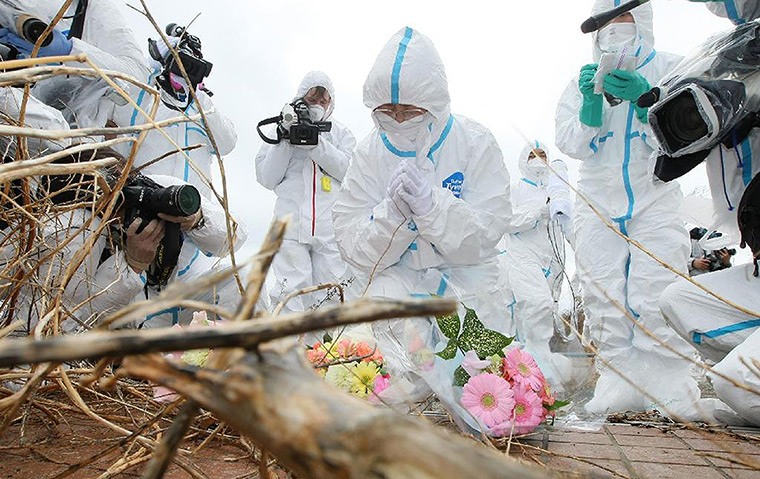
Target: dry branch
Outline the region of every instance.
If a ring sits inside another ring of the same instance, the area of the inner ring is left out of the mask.
[[[168,352],[194,349],[232,347],[250,348],[264,342],[288,336],[326,329],[333,327],[385,319],[449,314],[456,310],[456,301],[451,299],[412,300],[406,301],[377,301],[363,299],[348,305],[339,305],[311,312],[297,313],[281,317],[264,319],[254,322],[243,322],[224,324],[216,328],[139,330],[133,331],[95,332],[48,339],[41,341],[15,340],[6,339],[0,342],[0,367],[43,362],[60,362],[105,357],[115,357],[156,352]]]

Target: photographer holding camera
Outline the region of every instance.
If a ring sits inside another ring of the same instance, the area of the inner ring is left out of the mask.
[[[277,140],[268,139],[258,130],[265,142],[256,156],[256,174],[258,182],[266,188],[274,191],[277,196],[274,213],[277,218],[292,213],[293,219],[289,225],[279,252],[275,257],[272,267],[277,283],[269,294],[274,306],[289,293],[308,286],[341,281],[347,273],[347,266],[341,258],[336,245],[331,212],[350,162],[351,154],[357,142],[348,128],[331,118],[335,105],[335,92],[330,78],[324,72],[312,71],[303,78],[293,104],[286,105],[281,116],[271,120],[277,120]],[[302,311],[307,306],[299,296],[288,303],[285,310]]]
[[[706,250],[702,243],[712,239],[722,237],[722,233],[715,231],[709,234],[706,228],[695,227],[690,230],[691,248],[689,271],[690,276],[694,276],[731,267],[731,256],[736,254],[736,249],[721,248],[714,250]]]
[[[166,29],[169,42],[177,51],[191,83],[187,84],[169,48],[162,39],[148,41],[151,63],[154,68],[149,77],[141,78],[160,92],[161,103],[154,118],[157,122],[181,116],[189,117],[203,111],[221,156],[229,155],[237,144],[237,135],[233,124],[211,101],[211,93],[203,83],[211,72],[212,64],[203,58],[201,40],[176,24],[169,24]],[[205,198],[213,198],[208,182],[212,180],[212,167],[216,153],[201,120],[185,122],[163,130],[185,153],[177,152],[175,146],[157,130],[150,131],[136,154],[134,162],[135,167],[145,166],[141,171],[146,174],[169,175],[194,185]],[[118,126],[132,126],[146,123],[146,118],[130,105],[114,108],[111,118]],[[146,112],[151,108],[150,96],[141,91],[134,100],[136,104]],[[130,145],[125,144],[116,147],[125,157],[129,152]],[[191,98],[190,87],[195,91],[200,106]],[[199,144],[200,148],[188,149]]]
[[[113,0],[78,0],[73,2],[61,20],[45,40],[37,56],[41,57],[84,54],[100,68],[121,72],[137,79],[146,78],[148,70],[132,31]],[[32,90],[33,95],[41,101],[61,111],[68,122],[83,127],[104,126],[109,112],[114,102],[123,100],[100,78],[61,75],[38,82]],[[0,5],[0,44],[13,52],[5,60],[30,56],[35,43],[64,3],[60,0],[10,0]],[[82,67],[81,63],[73,62],[65,66]]]
[[[214,202],[202,197],[195,187],[172,177],[160,175],[144,176],[138,173],[131,175],[121,192],[121,204],[116,214],[118,220],[99,237],[77,273],[78,280],[72,282],[67,294],[76,300],[73,304],[86,302],[86,306],[78,316],[87,326],[95,324],[102,318],[136,300],[155,298],[166,285],[178,282],[190,282],[214,271],[215,258],[222,258],[229,253],[224,211]],[[74,254],[103,220],[90,216],[91,203],[98,200],[99,193],[93,189],[92,175],[75,174],[44,177],[37,194],[70,211],[73,220],[67,222],[66,209],[62,218],[45,222],[44,241],[53,250],[71,231],[78,232],[78,239],[63,249],[64,257],[60,262],[63,268],[70,262],[69,253]],[[135,323],[136,327],[154,328],[190,323],[192,311],[174,307],[150,315]],[[105,175],[106,184],[111,183],[120,175],[125,160],[114,150],[103,148],[93,154],[86,152],[66,158],[62,162],[77,162],[109,157],[121,159],[121,164]],[[225,295],[227,286],[234,287],[231,281],[202,294],[198,299],[214,302]],[[236,233],[236,246],[245,242],[246,231],[241,227]]]
[[[681,57],[654,49],[653,14],[651,3],[646,3],[614,19],[592,36],[594,63],[584,66],[562,95],[556,111],[556,144],[566,155],[583,161],[580,171],[579,189],[621,233],[637,241],[667,263],[687,268],[688,244],[678,206],[683,199],[678,185],[653,182],[649,170],[649,159],[656,146],[649,133],[647,110],[637,104],[638,98],[678,64]],[[665,348],[638,328],[615,304],[622,305],[651,333],[683,354],[689,355],[694,350],[668,326],[652,298],[656,298],[677,277],[612,231],[583,201],[578,202],[575,219],[576,262],[581,279],[592,340],[598,351],[597,367],[601,370],[593,398],[585,407],[591,413],[649,409],[653,402],[618,375],[618,370],[678,416],[684,418],[699,416],[697,383],[689,377],[690,363]],[[619,3],[613,0],[596,0],[592,14],[609,11]],[[628,65],[596,76],[613,57],[613,65]],[[615,367],[606,367],[601,359]]]

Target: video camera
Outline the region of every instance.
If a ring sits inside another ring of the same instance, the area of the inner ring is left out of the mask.
[[[732,149],[746,139],[752,129],[760,125],[760,35],[760,22],[751,22],[740,26],[729,32],[715,35],[677,66],[659,85],[638,99],[638,106],[644,108],[649,107],[649,122],[661,149],[655,168],[655,176],[666,182],[682,176],[702,162],[716,145],[721,144]]]
[[[257,124],[257,131],[263,141],[269,144],[278,144],[284,139],[288,140],[291,144],[295,145],[310,146],[318,144],[320,133],[331,131],[332,122],[326,121],[312,121],[309,110],[309,106],[303,99],[299,99],[294,102],[286,105],[280,115],[263,120]],[[273,139],[268,137],[262,132],[261,127],[267,125],[277,123],[277,138]]]
[[[201,40],[196,36],[189,34],[184,27],[171,23],[165,29],[166,34],[171,37],[179,38],[176,48],[178,55],[193,88],[197,88],[211,72],[213,64],[203,59]],[[171,84],[170,73],[182,77],[182,72],[174,56],[170,54],[162,56],[156,40],[148,39],[149,56],[163,65],[163,70],[156,79],[158,83],[166,92],[173,93],[174,89]]]
[[[723,265],[718,257],[717,253],[721,251],[726,251],[731,256],[736,255],[737,251],[735,248],[725,248],[730,242],[730,238],[724,238],[722,232],[714,230],[710,232],[705,228],[695,227],[690,230],[690,238],[697,241],[702,249],[705,250],[704,259],[709,260],[710,264],[709,272],[715,271],[727,268],[730,266]]]

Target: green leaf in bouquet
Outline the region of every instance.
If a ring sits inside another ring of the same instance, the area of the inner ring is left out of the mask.
[[[565,401],[555,400],[554,404],[550,406],[548,406],[544,405],[544,408],[548,411],[555,411],[560,409],[570,404],[570,401]]]
[[[331,343],[333,340],[333,339],[329,333],[330,332],[325,332],[323,336],[323,344],[327,343]]]
[[[452,314],[444,316],[437,316],[436,320],[439,327],[444,336],[450,339],[454,340],[458,337],[460,330],[460,317],[456,312]]]
[[[450,339],[446,347],[441,351],[435,354],[445,360],[450,360],[455,358],[457,351],[458,344],[456,338],[452,338],[454,339]]]
[[[470,378],[470,376],[463,367],[459,366],[454,372],[454,377],[453,384],[454,386],[463,387],[466,385]]]
[[[459,346],[463,353],[474,349],[481,360],[493,355],[503,355],[503,349],[512,343],[513,339],[495,331],[487,329],[478,318],[475,310],[465,307],[466,313],[462,329],[462,333],[459,339]]]

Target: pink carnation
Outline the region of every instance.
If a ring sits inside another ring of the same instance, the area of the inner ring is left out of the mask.
[[[506,361],[507,371],[511,379],[518,384],[524,384],[534,391],[540,391],[545,381],[543,374],[533,358],[530,354],[522,350],[515,348],[508,351],[506,357]]]
[[[338,343],[337,348],[337,352],[339,357],[348,359],[354,357],[355,348],[350,339],[343,339]]]
[[[463,389],[461,403],[472,415],[481,420],[490,428],[511,418],[514,405],[514,393],[507,382],[499,376],[489,373],[484,373],[471,377]]]

